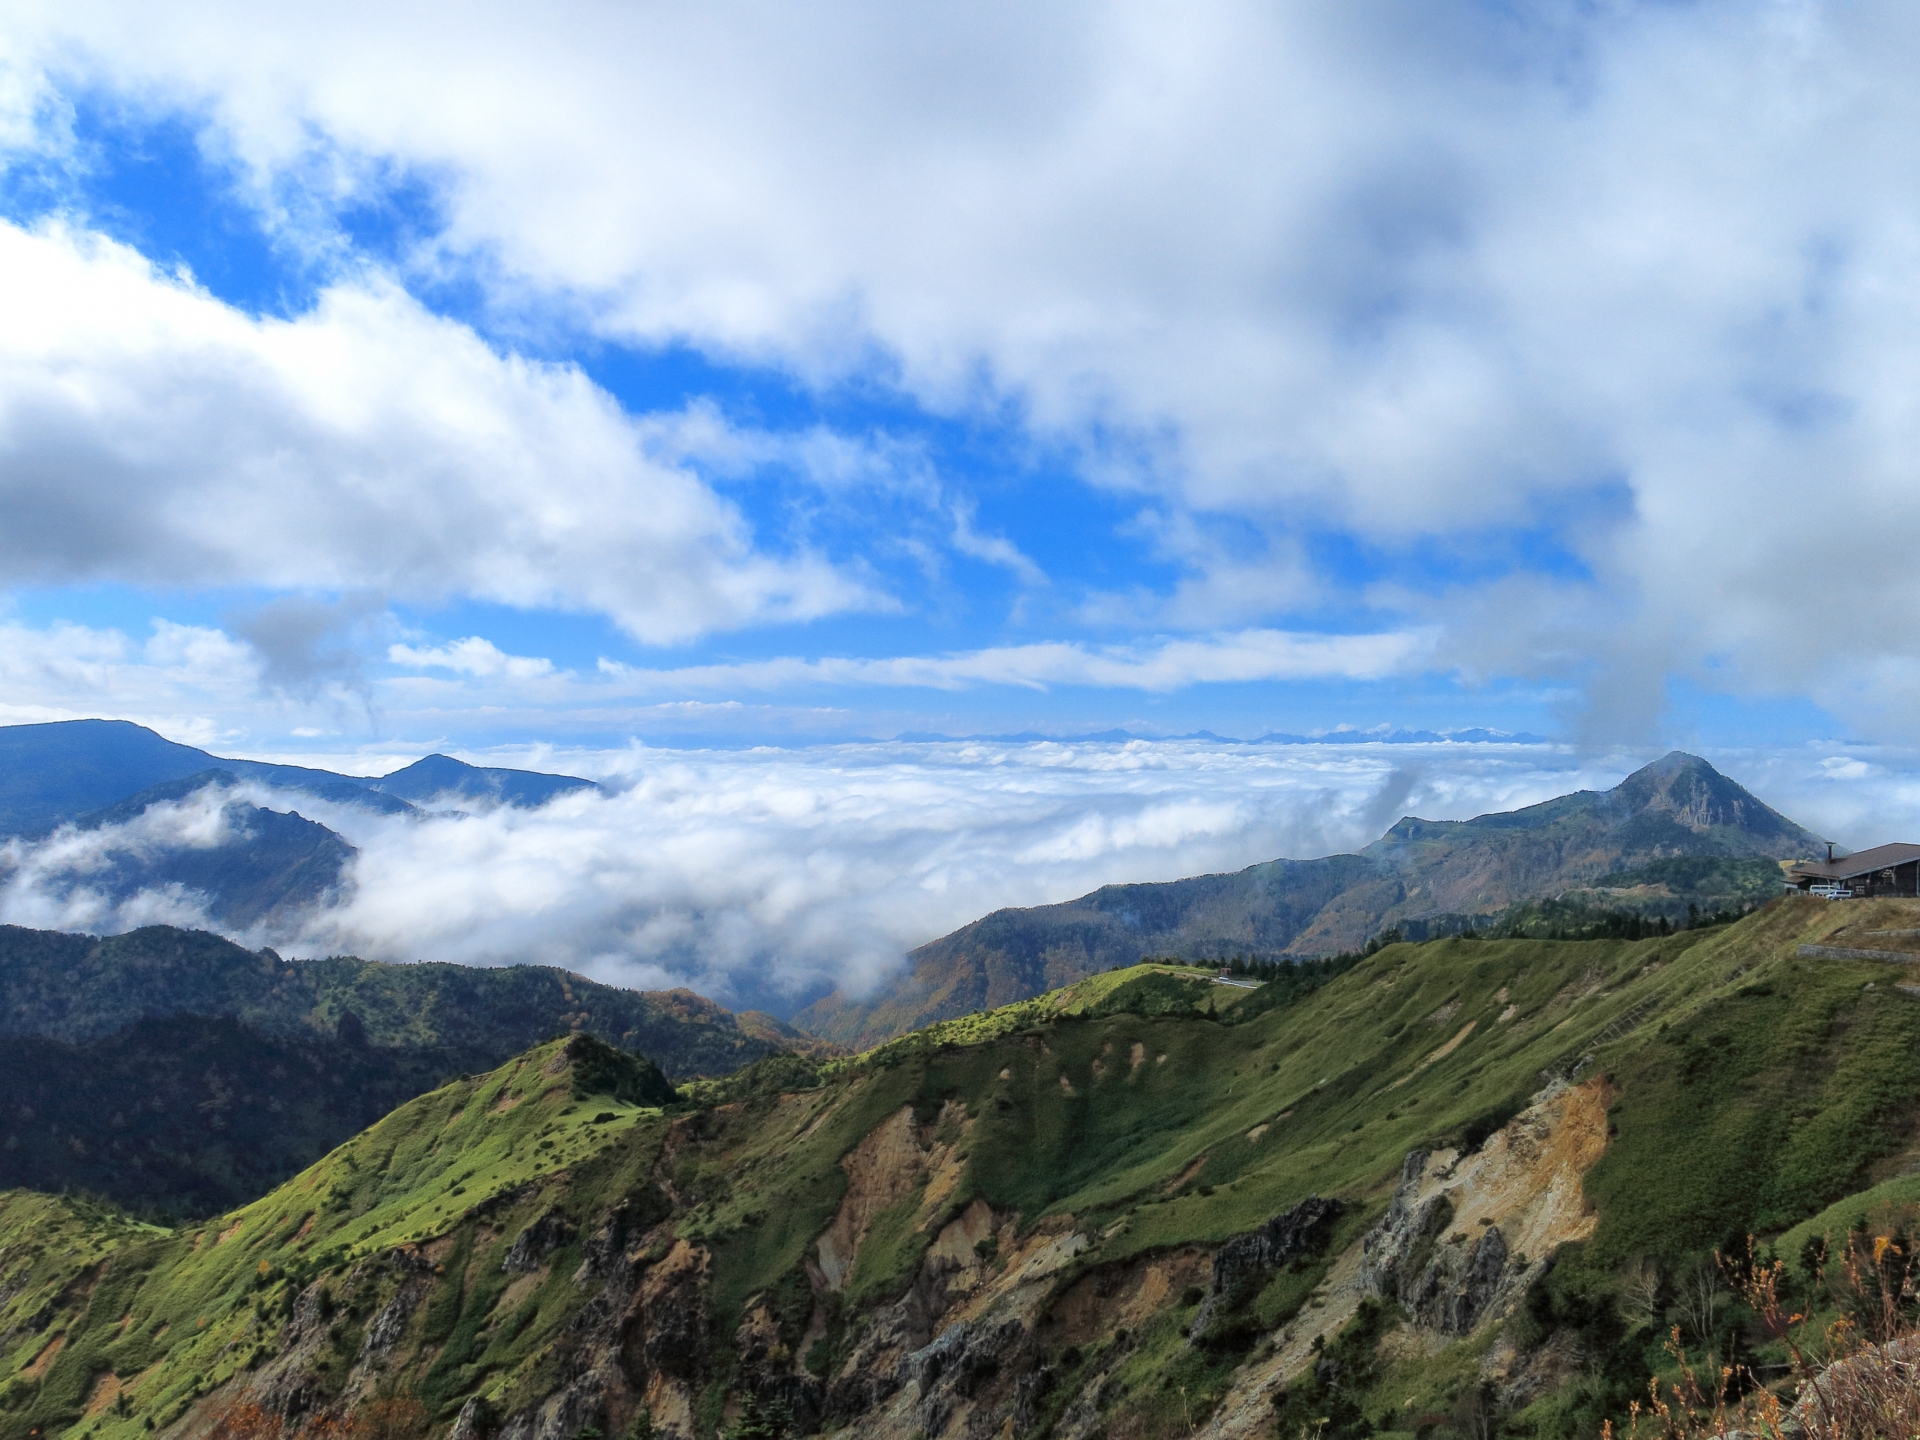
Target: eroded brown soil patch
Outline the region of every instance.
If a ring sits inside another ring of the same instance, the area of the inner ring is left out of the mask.
[[[918,1187],[924,1174],[925,1158],[910,1106],[902,1106],[841,1159],[848,1178],[848,1187],[833,1220],[815,1246],[821,1272],[831,1289],[841,1290],[850,1278],[859,1247],[880,1212],[907,1199]]]
[[[65,1334],[61,1334],[53,1338],[20,1373],[22,1377],[35,1381],[42,1380],[66,1342]]]
[[[1118,1327],[1136,1331],[1189,1287],[1208,1283],[1212,1261],[1208,1251],[1194,1247],[1095,1271],[1076,1281],[1053,1303],[1038,1330],[1043,1346],[1090,1345],[1110,1336]]]
[[[85,1403],[84,1416],[89,1419],[97,1417],[111,1406],[121,1393],[122,1384],[119,1378],[110,1371],[101,1375],[96,1381]]]

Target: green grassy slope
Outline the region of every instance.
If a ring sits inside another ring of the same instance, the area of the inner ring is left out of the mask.
[[[444,1423],[474,1394],[516,1414],[575,1374],[598,1290],[573,1276],[587,1236],[617,1212],[646,1243],[634,1264],[667,1267],[665,1235],[703,1253],[702,1309],[675,1363],[697,1393],[693,1428],[711,1435],[742,1395],[769,1393],[765,1357],[741,1348],[741,1318],[759,1311],[812,1366],[779,1371],[782,1401],[817,1425],[859,1402],[845,1366],[893,1302],[918,1293],[933,1236],[978,1200],[1006,1219],[1005,1243],[1070,1231],[1087,1238],[1048,1301],[1067,1317],[1071,1289],[1247,1232],[1311,1193],[1341,1196],[1350,1208],[1328,1248],[1248,1295],[1219,1343],[1186,1344],[1195,1299],[1176,1286],[1121,1340],[1108,1321],[1041,1323],[1032,1360],[1049,1377],[1028,1418],[1035,1431],[1063,1423],[1080,1377],[1108,1376],[1103,1423],[1110,1435],[1173,1435],[1209,1413],[1265,1336],[1312,1300],[1332,1256],[1380,1212],[1408,1150],[1485,1134],[1557,1073],[1611,1077],[1613,1141],[1587,1181],[1599,1229],[1545,1281],[1508,1338],[1531,1355],[1571,1344],[1589,1359],[1513,1403],[1510,1433],[1589,1434],[1659,1366],[1661,1311],[1629,1324],[1621,1278],[1636,1265],[1683,1266],[1734,1234],[1778,1235],[1903,1172],[1915,1152],[1920,1010],[1901,964],[1800,958],[1797,947],[1916,922],[1912,903],[1785,901],[1737,925],[1630,943],[1456,939],[1386,947],[1311,993],[1279,1007],[1170,964],[1101,975],[1052,996],[946,1024],[846,1061],[781,1059],[703,1087],[666,1114],[575,1095],[547,1050],[413,1101],[263,1200],[197,1230],[156,1238],[105,1215],[16,1195],[0,1215],[0,1440],[66,1429],[127,1439],[184,1417],[197,1398],[230,1393],[282,1343],[299,1288],[318,1279],[350,1298],[306,1375],[321,1401],[341,1384],[367,1326],[417,1250],[438,1265],[390,1373]],[[843,1291],[826,1298],[806,1270],[849,1190],[855,1150],[903,1114],[950,1170],[876,1209]],[[1386,1351],[1353,1371],[1355,1414],[1453,1404],[1477,1385],[1486,1336],[1439,1350]],[[564,1214],[567,1238],[543,1278],[519,1282],[500,1259],[516,1235],[547,1211]],[[625,1355],[637,1385],[655,1374],[648,1310]],[[112,1373],[127,1397],[79,1419]],[[75,1242],[36,1243],[51,1214]],[[624,1427],[631,1405],[594,1423]]]
[[[772,1021],[741,1024],[726,1010],[688,991],[625,991],[550,967],[475,968],[444,964],[391,965],[344,957],[291,963],[207,933],[156,925],[108,938],[0,926],[0,1035],[11,1039],[0,1061],[0,1186],[86,1191],[158,1218],[204,1215],[242,1203],[294,1173],[401,1102],[453,1074],[488,1070],[536,1043],[573,1032],[591,1033],[655,1059],[672,1077],[724,1074],[785,1046]]]
[[[95,1208],[15,1191],[0,1202],[1,1372],[12,1376],[0,1394],[0,1433],[23,1436],[72,1424],[106,1373],[129,1380],[128,1405],[97,1417],[88,1432],[132,1436],[177,1421],[196,1400],[271,1356],[277,1332],[301,1286],[382,1253],[413,1253],[420,1242],[538,1205],[541,1181],[563,1173],[583,1197],[601,1175],[594,1164],[613,1151],[643,1159],[661,1135],[660,1111],[603,1093],[576,1094],[573,1066],[556,1070],[562,1051],[578,1041],[550,1043],[489,1075],[458,1081],[410,1102],[266,1197],[199,1228],[166,1233],[134,1226]],[[342,1370],[369,1316],[344,1316],[332,1346]],[[529,1349],[545,1328],[522,1326],[514,1341]],[[601,1083],[619,1079],[617,1060],[601,1066]]]

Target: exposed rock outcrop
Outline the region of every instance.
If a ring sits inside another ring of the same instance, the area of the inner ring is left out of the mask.
[[[539,1269],[546,1257],[573,1237],[574,1227],[560,1211],[549,1210],[525,1227],[512,1244],[502,1262],[503,1270],[531,1273]]]
[[[1029,1424],[1033,1399],[1039,1390],[1037,1356],[1031,1329],[1015,1317],[992,1323],[958,1323],[948,1328],[929,1345],[907,1358],[906,1365],[916,1387],[916,1427],[928,1436],[940,1436],[959,1407],[997,1385],[1013,1387],[1016,1411],[1023,1383]],[[1015,1434],[1023,1428],[1015,1415]]]
[[[1345,1208],[1340,1201],[1312,1195],[1253,1231],[1228,1240],[1214,1253],[1210,1287],[1189,1329],[1189,1344],[1205,1335],[1219,1314],[1242,1300],[1271,1273],[1296,1258],[1309,1255],[1319,1248],[1332,1224]]]
[[[585,1430],[604,1431],[607,1414],[604,1379],[596,1369],[589,1369],[572,1380],[535,1409],[513,1417],[498,1431],[498,1440],[574,1440]]]
[[[383,1364],[405,1334],[409,1321],[427,1290],[433,1274],[433,1263],[415,1250],[394,1250],[385,1257],[385,1269],[401,1276],[398,1287],[368,1325],[363,1336],[358,1361],[362,1367]]]
[[[1584,1177],[1607,1147],[1607,1108],[1616,1092],[1603,1076],[1572,1085],[1556,1081],[1535,1097],[1533,1104],[1473,1153],[1414,1151],[1407,1156],[1385,1215],[1333,1264],[1320,1290],[1321,1304],[1275,1336],[1271,1353],[1243,1369],[1201,1434],[1236,1440],[1266,1433],[1272,1422],[1271,1396],[1322,1359],[1317,1340],[1330,1339],[1352,1318],[1363,1298],[1381,1297],[1404,1307],[1413,1336],[1441,1342],[1495,1322],[1547,1268],[1558,1245],[1590,1236],[1597,1221],[1583,1196]]]
[[[1603,1078],[1575,1086],[1552,1083],[1534,1105],[1472,1153],[1413,1151],[1407,1157],[1386,1214],[1363,1239],[1359,1279],[1368,1293],[1399,1302],[1412,1322],[1447,1337],[1465,1335],[1504,1310],[1547,1270],[1554,1248],[1592,1233],[1594,1221],[1581,1189],[1584,1176],[1606,1146],[1606,1108],[1614,1092]]]
[[[493,1433],[495,1428],[492,1408],[482,1396],[473,1396],[463,1404],[447,1436],[447,1440],[482,1440]]]

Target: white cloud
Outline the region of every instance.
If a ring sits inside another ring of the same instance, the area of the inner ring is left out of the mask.
[[[617,794],[567,796],[540,810],[412,821],[245,786],[236,795],[322,821],[360,847],[349,900],[299,926],[245,937],[305,954],[349,951],[380,959],[559,963],[623,983],[687,983],[722,998],[750,998],[827,979],[861,986],[889,970],[905,951],[1000,906],[1062,900],[1112,881],[1164,879],[1357,846],[1374,837],[1368,808],[1409,757],[1393,747],[1228,747],[1185,742],[968,744],[893,743],[725,753],[635,750],[473,756],[482,761],[545,765],[610,781]],[[163,906],[174,919],[192,908],[191,895],[159,894],[118,910],[84,887],[88,858],[178,829],[183,842],[206,842],[215,809],[189,804],[151,809],[136,834],[98,831],[13,849],[14,880],[0,894],[0,921],[114,928]],[[1506,807],[1610,779],[1609,761],[1587,764],[1534,747],[1420,747],[1422,777],[1407,803],[1447,817]]]
[[[554,673],[553,663],[546,658],[509,655],[482,637],[469,637],[443,646],[418,647],[402,644],[389,646],[388,659],[394,664],[419,668],[443,668],[457,673],[486,678],[502,676],[512,680],[528,680],[544,678]]]
[[[0,912],[13,924],[86,933],[118,933],[151,923],[209,927],[204,896],[175,882],[129,892],[119,869],[182,850],[212,849],[240,839],[240,823],[229,793],[208,787],[182,801],[156,804],[126,823],[83,830],[66,827],[39,841],[0,841]]]
[[[938,410],[1022,415],[1041,438],[1077,448],[1089,473],[1175,511],[1233,514],[1274,539],[1331,528],[1376,547],[1419,605],[1430,550],[1473,571],[1475,534],[1509,527],[1547,535],[1507,563],[1591,576],[1601,622],[1563,657],[1523,612],[1468,640],[1497,668],[1604,672],[1595,727],[1643,725],[1669,669],[1727,687],[1803,693],[1889,733],[1915,725],[1920,642],[1905,624],[1920,533],[1916,186],[1920,186],[1920,20],[1909,5],[1744,0],[1668,5],[1435,6],[1429,3],[972,6],[937,15],[885,5],[671,7],[340,4],[309,11],[198,0],[158,8],[69,0],[7,7],[0,109],[17,140],[48,95],[102,86],[138,105],[206,118],[209,147],[247,166],[263,206],[294,228],[391,165],[435,180],[450,224],[420,266],[482,277],[503,309],[579,318],[610,335],[783,367],[804,377],[893,381]],[[621,432],[565,374],[497,359],[379,287],[348,287],[292,328],[333,389],[269,404],[256,430],[192,432],[216,458],[299,455],[315,437],[356,485],[353,440],[372,433],[435,473],[405,471],[393,502],[361,486],[360,558],[328,524],[302,526],[274,561],[289,581],[464,588],[513,602],[604,607],[650,637],[861,603],[857,583],[813,563],[759,557],[708,494],[649,470],[612,488],[664,486],[672,502],[636,521],[569,488],[536,506],[534,476],[603,473]],[[45,443],[111,477],[131,473],[134,436],[174,434],[214,377],[255,416],[276,352],[255,339],[157,346],[145,299],[130,309],[125,377],[24,356],[55,417],[90,416],[84,443],[55,424]],[[75,556],[44,546],[12,565],[225,574],[266,526],[249,491],[161,487],[200,515],[106,508],[72,524],[125,542]],[[1204,548],[1183,552],[1197,573],[1154,624],[1258,624],[1246,605],[1295,606],[1313,587]],[[477,452],[508,477],[428,535],[407,517],[465,484]],[[336,357],[378,333],[364,385]],[[155,399],[150,369],[178,363],[192,383]],[[595,543],[586,511],[642,527]],[[649,582],[685,553],[699,561],[671,587]],[[1896,618],[1838,627],[1807,614]],[[1654,699],[1608,708],[1613,685]]]
[[[860,583],[808,553],[780,559],[758,551],[741,516],[687,470],[648,457],[645,432],[576,369],[497,354],[463,326],[433,316],[389,283],[343,283],[325,291],[313,312],[291,321],[248,318],[101,237],[50,226],[33,232],[0,223],[0,501],[9,514],[0,536],[0,579],[43,584],[104,579],[163,585],[344,589],[426,600],[469,595],[518,606],[600,610],[646,641],[672,641],[756,622],[803,619],[874,602]]]
[[[469,760],[587,774],[613,792],[567,796],[542,809],[409,821],[244,784],[231,797],[300,812],[341,832],[360,850],[345,903],[299,922],[241,937],[307,955],[349,951],[380,959],[562,964],[620,984],[687,984],[727,1001],[758,1003],[826,980],[858,987],[885,975],[905,951],[1000,907],[1066,900],[1107,883],[1162,880],[1359,848],[1404,812],[1444,820],[1515,808],[1581,788],[1608,788],[1650,756],[1489,744],[1241,746],[1187,741],[885,743],[729,752],[530,750],[469,754]],[[152,922],[201,923],[196,896],[174,887],[120,900],[90,879],[112,853],[220,843],[227,822],[223,795],[155,807],[132,825],[0,847],[0,922],[104,932]],[[1809,747],[1712,753],[1716,765],[1792,818],[1855,848],[1920,833],[1920,752]]]
[[[1058,642],[999,647],[948,656],[916,656],[881,659],[790,657],[758,662],[651,670],[602,659],[601,671],[626,686],[641,688],[775,687],[806,684],[908,687],[957,690],[979,685],[1002,685],[1041,689],[1067,685],[1168,692],[1196,684],[1309,679],[1380,679],[1416,669],[1431,641],[1417,632],[1333,635],[1262,630],[1111,646]]]
[[[885,974],[906,950],[1002,906],[1063,901],[1107,883],[1168,879],[1359,848],[1404,812],[1445,820],[1515,808],[1576,789],[1610,787],[1647,755],[1579,756],[1549,747],[1488,745],[1246,746],[1172,742],[883,744],[725,753],[648,750],[493,752],[468,758],[583,773],[609,783],[615,793],[567,796],[543,809],[411,822],[244,785],[236,796],[320,819],[361,849],[347,902],[295,926],[243,937],[309,955],[347,951],[384,959],[560,963],[623,984],[686,983],[720,998],[751,1002],[827,980],[862,986]],[[171,889],[115,904],[87,888],[88,867],[110,850],[219,840],[219,806],[191,803],[153,808],[136,826],[9,847],[0,858],[0,921],[109,931],[156,919],[192,924],[199,914],[192,894]],[[1715,753],[1716,764],[1793,818],[1856,847],[1920,832],[1920,754],[1810,748]]]
[[[952,542],[956,551],[989,564],[1007,569],[1028,586],[1045,585],[1047,577],[1038,565],[1005,536],[980,532],[975,526],[975,506],[970,503],[955,503],[951,509],[953,523]]]
[[[61,623],[40,627],[6,621],[0,627],[0,723],[15,724],[98,717],[134,720],[182,743],[206,746],[237,732],[236,720],[242,713],[259,713],[257,660],[252,651],[220,630],[156,620],[144,642],[116,630]]]
[[[700,725],[714,719],[803,735],[828,725],[843,735],[856,717],[846,709],[802,705],[809,689],[833,687],[954,692],[1000,687],[1022,690],[1089,687],[1163,693],[1203,684],[1296,679],[1381,680],[1423,665],[1432,639],[1416,632],[1332,636],[1253,630],[1104,647],[1054,643],[885,659],[795,657],[651,670],[602,659],[593,671],[562,670],[545,657],[512,655],[478,635],[443,644],[391,643],[385,658],[402,673],[360,675],[347,687],[262,694],[263,661],[257,649],[219,630],[155,620],[144,641],[116,629],[0,621],[0,724],[94,717],[134,719],[186,743],[251,754],[281,734],[306,738],[368,732],[367,712],[419,738],[484,728],[505,712],[525,728],[622,734],[635,725]],[[755,691],[783,700],[747,706],[730,696]],[[367,765],[395,754],[394,747],[376,746]],[[333,726],[314,725],[315,710],[334,715]],[[917,724],[908,712],[897,717],[897,729]],[[355,757],[336,757],[351,769],[364,768]],[[442,749],[458,740],[423,741]]]

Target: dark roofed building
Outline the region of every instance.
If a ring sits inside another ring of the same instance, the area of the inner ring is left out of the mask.
[[[1840,886],[1859,896],[1920,896],[1920,844],[1891,843],[1826,861],[1799,861],[1787,869],[1785,883],[1805,892],[1814,886]]]

